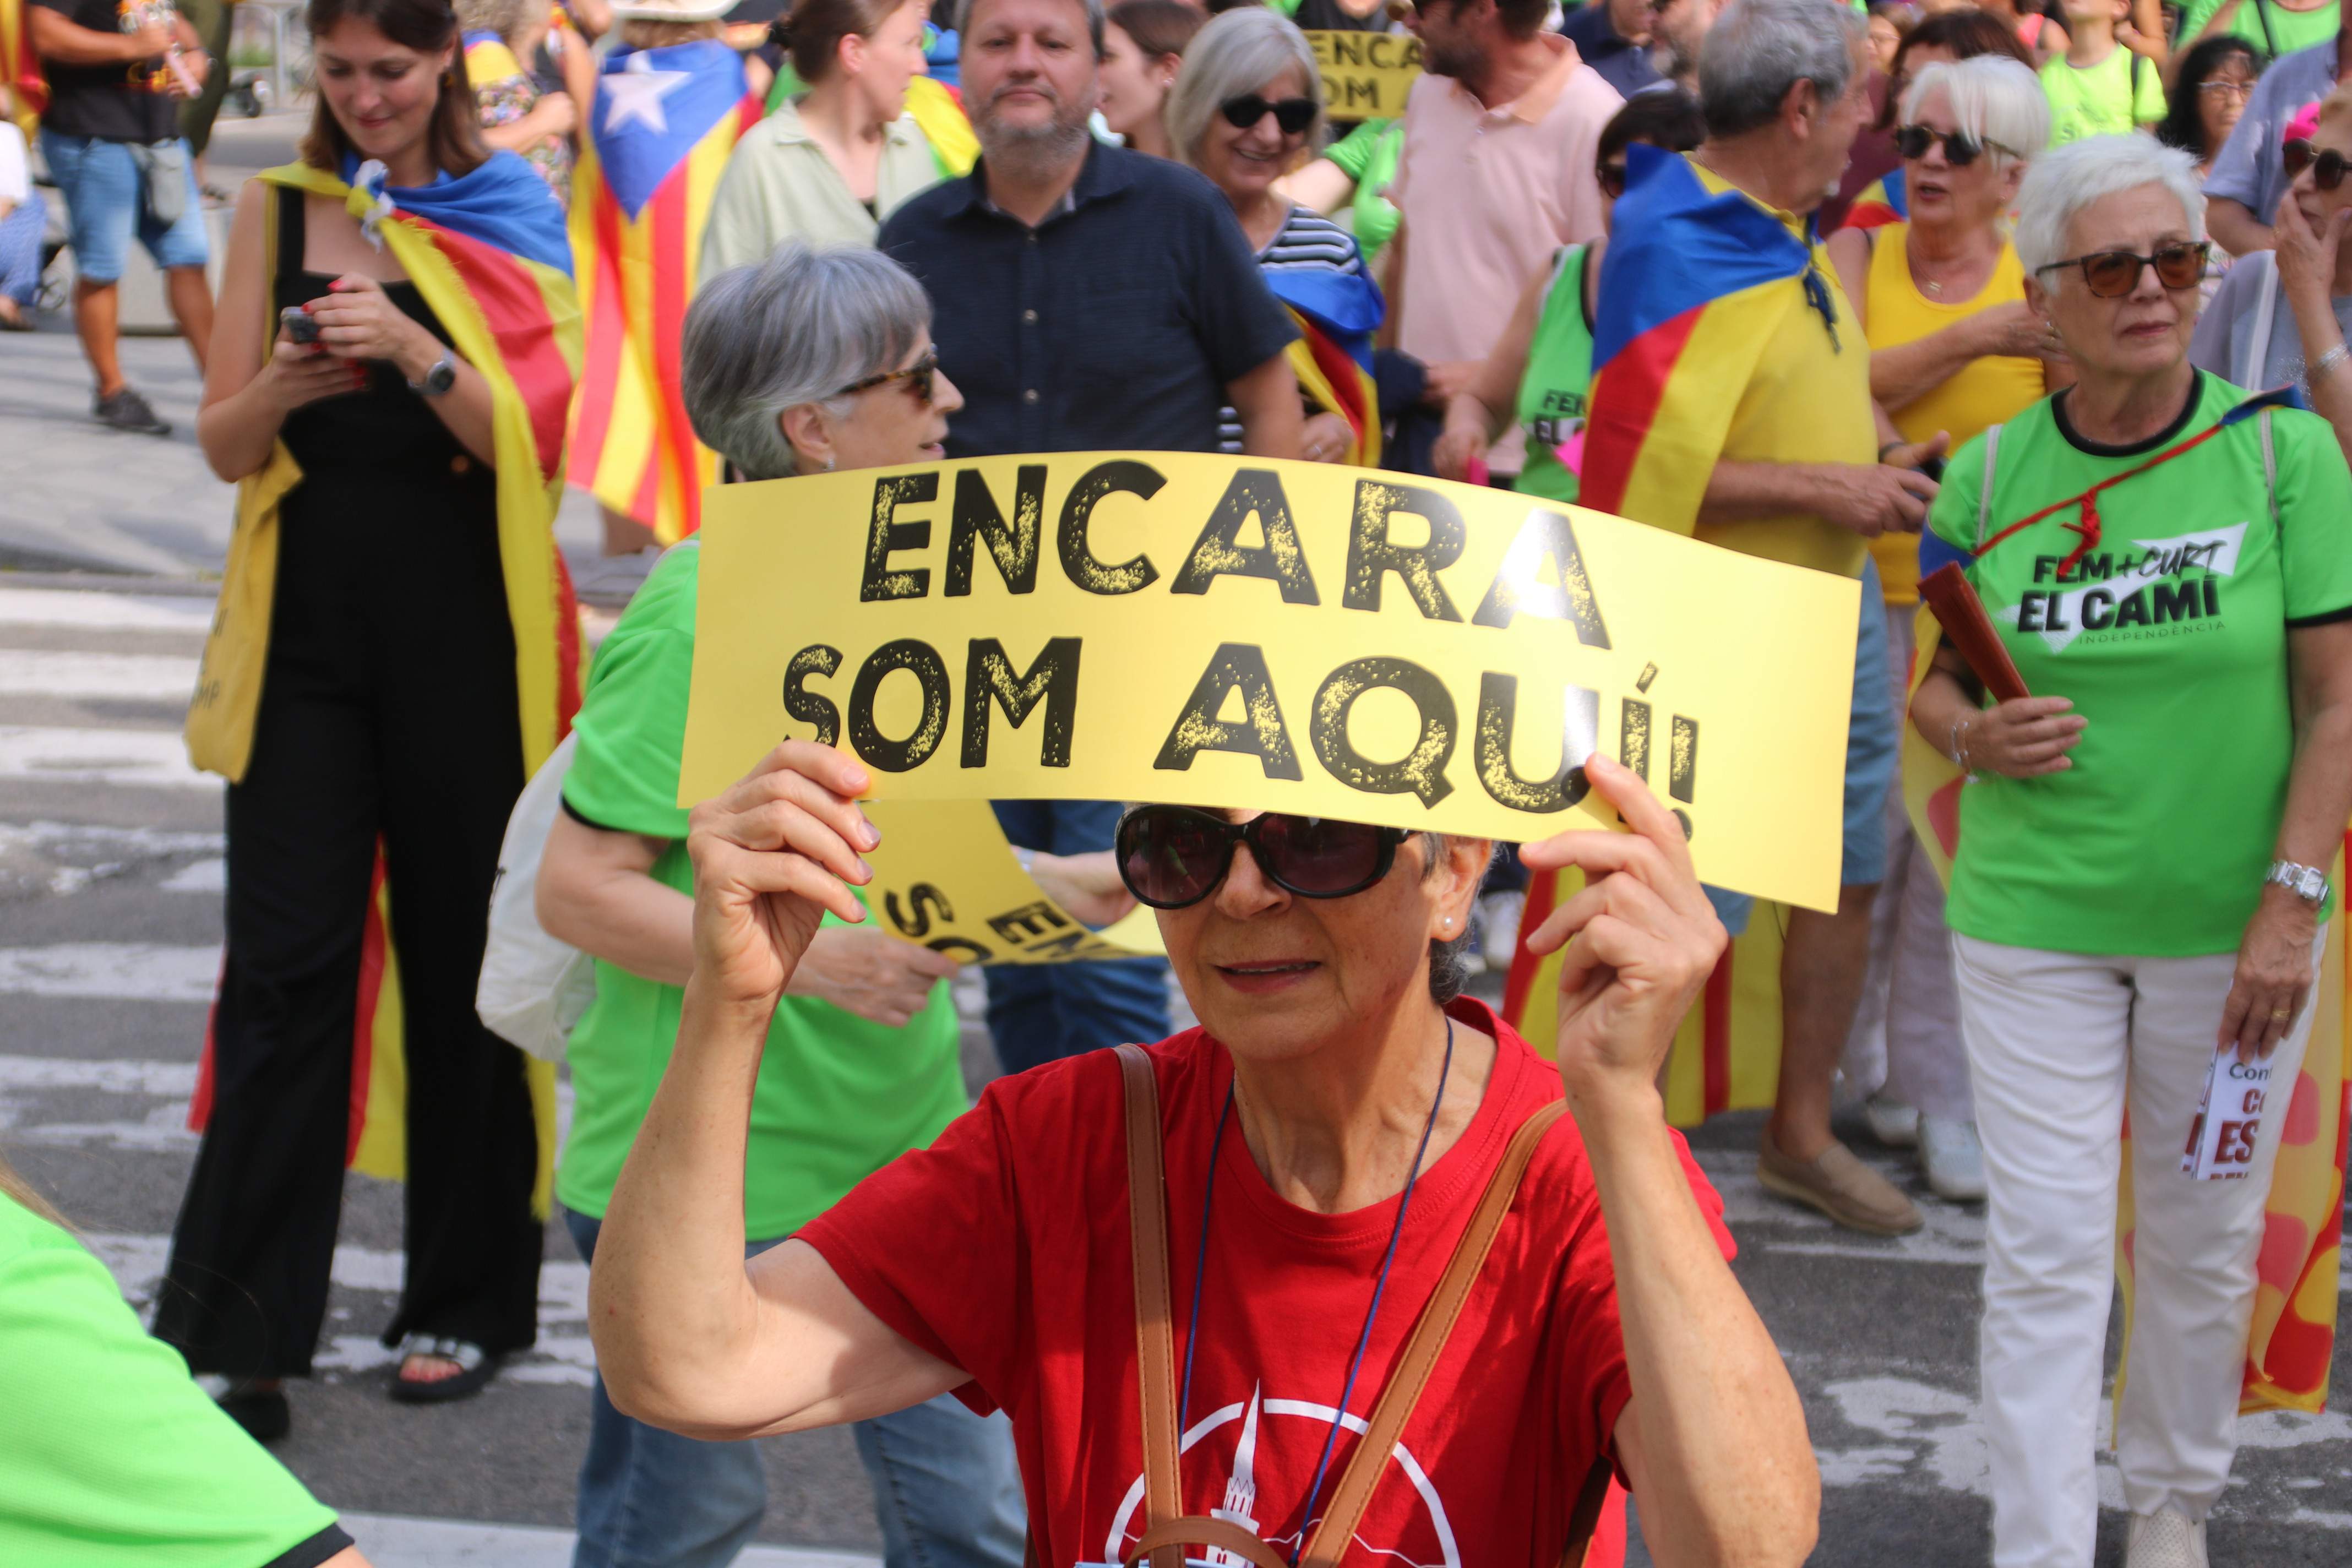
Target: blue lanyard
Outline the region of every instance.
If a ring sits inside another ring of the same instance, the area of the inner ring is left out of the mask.
[[[1341,1426],[1375,1324],[1411,1200],[1442,1103],[1450,1068],[1454,1035],[1453,1019],[1446,1017],[1446,1043],[1439,1083],[1403,1192],[1330,1427],[1316,1468],[1302,1517],[1300,1543],[1289,1559],[1296,1568],[1325,1480]],[[1222,1140],[1234,1106],[1234,1086],[1230,1083],[1213,1136],[1195,1266],[1195,1286],[1189,1315],[1179,1423],[1180,1434],[1189,1426],[1189,1404],[1205,1274],[1209,1234]]]

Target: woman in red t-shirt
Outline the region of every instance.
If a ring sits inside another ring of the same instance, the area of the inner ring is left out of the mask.
[[[1160,1107],[1179,1447],[1177,1512],[1220,1515],[1296,1563],[1511,1134],[1565,1090],[1573,1124],[1548,1130],[1355,1528],[1308,1560],[1545,1568],[1559,1561],[1596,1467],[1609,1467],[1642,1499],[1644,1540],[1661,1565],[1713,1563],[1735,1541],[1745,1562],[1799,1563],[1814,1541],[1819,1485],[1793,1384],[1728,1268],[1718,1201],[1664,1121],[1654,1079],[1669,1042],[1724,944],[1674,818],[1625,768],[1595,755],[1587,777],[1636,831],[1567,833],[1523,851],[1534,868],[1579,867],[1590,881],[1529,939],[1538,953],[1567,945],[1556,1068],[1460,987],[1455,956],[1490,847],[1484,841],[1290,816],[1142,806],[1121,826],[1118,868],[1129,889],[1157,908],[1171,962],[1203,1026],[1149,1048]],[[935,1143],[882,1170],[794,1239],[745,1263],[740,1217],[746,1122],[768,1017],[824,910],[855,923],[874,832],[854,803],[871,780],[850,756],[791,742],[693,819],[696,962],[677,1050],[609,1207],[593,1278],[591,1321],[608,1391],[628,1414],[699,1438],[730,1439],[867,1418],[953,1390],[976,1409],[1011,1413],[1044,1568],[1126,1561],[1167,1508],[1148,1505],[1121,1062],[1100,1051],[1000,1080]]]

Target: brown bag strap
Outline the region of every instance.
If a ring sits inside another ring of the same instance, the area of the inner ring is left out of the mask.
[[[1570,1516],[1568,1538],[1560,1562],[1560,1568],[1583,1568],[1614,1471],[1608,1458],[1597,1458],[1587,1476]]]
[[[1116,1048],[1123,1079],[1133,1273],[1136,1299],[1147,1539],[1155,1528],[1174,1523],[1181,1513],[1180,1455],[1160,1120],[1156,1078],[1149,1055],[1139,1045],[1122,1044]],[[1180,1537],[1173,1542],[1156,1543],[1151,1553],[1151,1568],[1184,1568],[1183,1543],[1197,1537]]]
[[[1335,1568],[1347,1552],[1374,1489],[1467,1298],[1541,1138],[1566,1110],[1565,1101],[1552,1101],[1528,1117],[1510,1140],[1373,1410],[1366,1429],[1333,1491],[1331,1504],[1303,1552],[1299,1568]]]
[[[1205,1516],[1189,1516],[1150,1526],[1128,1551],[1122,1563],[1133,1564],[1147,1553],[1175,1548],[1181,1560],[1182,1545],[1197,1544],[1219,1548],[1238,1556],[1259,1568],[1290,1568],[1286,1559],[1254,1532],[1223,1519]]]

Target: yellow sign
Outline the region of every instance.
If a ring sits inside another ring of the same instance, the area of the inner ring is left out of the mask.
[[[1820,909],[1834,907],[1858,586],[1852,581],[1735,553],[1605,515],[1493,489],[1331,465],[1174,453],[1073,453],[982,459],[719,487],[707,493],[697,645],[679,799],[689,804],[721,793],[782,737],[845,745],[875,772],[882,799],[1108,798],[1284,811],[1518,841],[1589,825],[1582,758],[1608,745],[1681,813],[1701,875],[1718,886]]]
[[[1022,868],[985,800],[912,803],[875,800],[864,807],[883,837],[881,847],[866,857],[876,875],[864,892],[876,928],[971,963],[1025,963],[1147,956],[1164,952],[1153,910],[1141,907],[1097,934],[1049,897]]]
[[[1402,115],[1407,97],[1423,70],[1421,40],[1409,35],[1341,30],[1308,30],[1305,34],[1314,51],[1323,80],[1328,115],[1339,121],[1391,118]]]

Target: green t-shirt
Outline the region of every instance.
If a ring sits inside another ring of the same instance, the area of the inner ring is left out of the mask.
[[[2340,5],[2335,0],[2316,9],[2298,12],[2262,0],[2243,0],[2221,32],[2236,36],[2275,57],[2329,41],[2337,34],[2340,21]],[[2183,13],[2177,48],[2185,51],[2224,0],[2190,0]]]
[[[1560,462],[1555,448],[1580,433],[1586,419],[1591,372],[1592,329],[1585,315],[1584,280],[1591,247],[1580,245],[1560,251],[1529,345],[1528,362],[1519,390],[1516,419],[1527,435],[1526,464],[1512,484],[1515,490],[1571,504],[1579,498],[1579,476]]]
[[[2087,721],[2068,770],[2028,780],[1980,774],[1961,792],[1959,845],[1946,919],[1954,931],[2000,944],[2092,954],[2178,957],[2233,952],[2257,903],[2283,814],[2294,739],[2289,703],[2286,632],[2295,623],[2336,618],[2352,608],[2352,482],[2328,425],[2307,412],[2273,411],[2277,523],[2270,516],[2258,416],[2100,494],[2103,539],[2063,581],[2055,567],[2081,541],[2071,505],[2003,541],[1979,557],[1968,573],[2032,693],[2069,698]],[[2000,430],[1992,501],[1982,516],[1984,538],[2209,428],[2248,394],[2201,372],[2195,398],[2176,427],[2126,450],[2089,448],[2062,421],[2063,393],[2035,404]],[[1972,551],[1979,535],[1986,437],[1975,437],[1952,457],[1927,524],[1944,541]]]
[[[907,1150],[928,1145],[968,1104],[960,1071],[957,1021],[946,984],[937,985],[926,1009],[903,1029],[873,1023],[821,1000],[788,996],[779,1005],[768,1037],[751,1106],[745,1183],[745,1232],[753,1240],[785,1237],[833,1205],[858,1182]],[[664,555],[598,651],[575,730],[580,740],[562,793],[572,812],[601,827],[671,840],[650,871],[656,881],[690,895],[693,877],[685,844],[688,812],[676,805],[693,649],[699,548],[691,540]],[[570,1210],[600,1218],[669,1059],[679,1028],[683,991],[598,961],[595,1000],[572,1034],[567,1051],[575,1095],[572,1121],[557,1174],[556,1194]]]
[[[2063,54],[2049,60],[2039,72],[2052,113],[2052,148],[2094,135],[2131,132],[2138,125],[2161,121],[2168,109],[2159,68],[2117,43],[2105,59],[2087,67],[2075,67]]]
[[[12,1568],[262,1568],[278,1558],[311,1564],[349,1545],[335,1515],[238,1427],[195,1384],[178,1352],[147,1334],[104,1266],[71,1235],[0,1194],[0,1563]]]
[[[1323,153],[1357,183],[1352,204],[1352,230],[1367,265],[1399,228],[1400,214],[1384,195],[1396,175],[1402,146],[1403,121],[1400,118],[1366,121]]]

